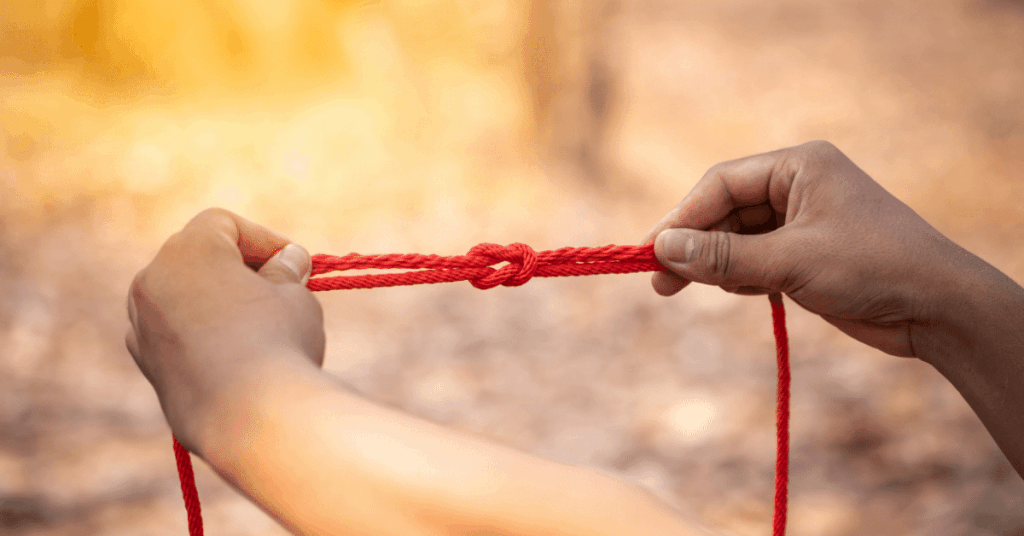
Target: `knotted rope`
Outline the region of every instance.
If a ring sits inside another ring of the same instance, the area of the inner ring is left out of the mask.
[[[530,246],[518,243],[505,247],[493,244],[481,244],[472,248],[467,255],[446,257],[435,255],[401,254],[363,256],[354,253],[341,257],[320,254],[313,256],[313,276],[335,271],[374,268],[403,269],[424,269],[418,271],[387,274],[324,277],[309,280],[308,288],[314,291],[344,289],[371,288],[469,280],[477,289],[487,289],[502,285],[511,287],[523,285],[533,277],[577,276],[598,274],[658,271],[663,269],[654,257],[653,246],[641,247],[611,245],[597,248],[566,248],[550,251],[535,252]],[[497,270],[490,267],[503,261],[509,264]]]
[[[474,247],[465,256],[449,256],[406,254],[374,255],[365,256],[354,253],[341,257],[319,254],[313,256],[311,276],[354,269],[416,269],[408,272],[349,276],[311,277],[306,287],[313,291],[348,289],[362,289],[408,285],[462,281],[467,280],[477,289],[488,289],[501,285],[510,287],[523,285],[534,277],[577,276],[599,274],[663,271],[654,254],[653,245],[639,246],[607,246],[595,248],[565,248],[549,251],[536,252],[527,245],[517,243],[506,247],[493,244],[481,244]],[[769,294],[776,342],[778,372],[777,393],[777,447],[773,531],[773,536],[784,536],[786,523],[788,488],[790,382],[788,338],[785,326],[785,314],[781,294]],[[189,453],[174,437],[173,443],[185,506],[187,511],[190,536],[203,536],[200,504]],[[502,262],[509,263],[498,269],[490,267]]]

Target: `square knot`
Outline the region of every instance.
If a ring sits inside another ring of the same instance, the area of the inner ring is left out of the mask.
[[[483,277],[471,280],[471,284],[478,289],[487,289],[502,285],[510,287],[523,285],[531,279],[537,271],[538,263],[536,252],[527,244],[515,243],[508,246],[502,246],[494,244],[480,244],[474,247],[467,253],[467,257],[483,257],[487,259],[489,273]],[[499,269],[490,268],[490,264],[495,264],[504,261],[509,263]]]

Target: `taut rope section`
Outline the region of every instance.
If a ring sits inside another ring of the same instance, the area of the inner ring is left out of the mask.
[[[371,288],[461,281],[468,280],[476,288],[487,289],[499,286],[521,286],[534,277],[578,276],[600,274],[663,271],[654,254],[653,245],[639,246],[607,246],[595,248],[565,248],[549,251],[536,252],[526,244],[505,245],[481,244],[472,248],[467,255],[446,257],[434,255],[398,254],[365,256],[354,253],[341,257],[319,254],[312,257],[312,276],[353,269],[415,269],[408,272],[351,276],[310,277],[307,287],[312,291]],[[773,536],[784,536],[786,523],[788,488],[790,380],[788,337],[785,326],[785,314],[781,294],[770,294],[778,367],[777,398],[777,449],[773,528]],[[190,536],[203,536],[200,505],[189,452],[174,438],[173,443],[185,506],[187,511]],[[509,263],[498,269],[490,267],[501,262]]]
[[[499,286],[520,286],[535,277],[577,276],[598,274],[660,271],[664,268],[654,258],[653,246],[641,247],[612,245],[596,248],[566,248],[550,251],[535,252],[530,246],[518,243],[505,247],[493,244],[481,244],[474,247],[464,256],[443,257],[435,255],[401,254],[363,256],[354,253],[341,257],[318,255],[313,256],[313,276],[334,271],[371,268],[422,269],[414,272],[353,276],[340,276],[311,279],[307,287],[314,291],[325,290],[369,288],[469,280],[477,289],[487,289]],[[490,267],[504,261],[510,263],[497,270]]]

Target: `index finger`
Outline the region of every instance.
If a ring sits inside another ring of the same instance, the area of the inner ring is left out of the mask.
[[[736,209],[769,203],[776,212],[785,213],[793,173],[782,172],[786,162],[785,153],[789,148],[720,163],[708,170],[687,196],[664,216],[647,234],[641,244],[645,245],[653,242],[659,233],[670,228],[683,228],[708,230],[720,222]]]
[[[188,222],[182,232],[190,232],[213,233],[226,249],[232,249],[240,254],[247,264],[261,265],[292,241],[269,229],[222,208],[211,208],[205,210]]]

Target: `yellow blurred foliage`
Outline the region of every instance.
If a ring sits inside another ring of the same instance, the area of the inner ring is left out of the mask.
[[[467,0],[431,1],[398,0],[390,2],[344,1],[266,1],[242,2],[229,0],[162,2],[154,0],[102,0],[52,1],[7,1],[0,9],[0,27],[4,36],[0,49],[6,72],[27,74],[62,68],[78,68],[106,84],[117,85],[150,82],[179,93],[223,86],[248,93],[258,88],[293,89],[353,74],[351,56],[364,51],[352,48],[351,35],[369,19],[385,19],[403,50],[411,53],[415,60],[447,56],[458,61],[486,65],[517,60],[526,14],[524,2]]]
[[[118,212],[131,205],[125,226],[167,233],[204,206],[218,204],[287,226],[297,210],[314,219],[302,225],[308,229],[331,220],[353,226],[381,211],[410,214],[434,203],[433,196],[495,197],[500,189],[511,202],[531,187],[500,178],[527,160],[534,129],[531,93],[523,40],[550,41],[544,36],[527,35],[532,6],[523,0],[489,1],[476,0],[364,2],[327,1],[183,2],[89,0],[76,2],[14,2],[0,6],[0,65],[5,70],[0,115],[24,217],[43,207],[59,211],[82,199],[120,198]]]

